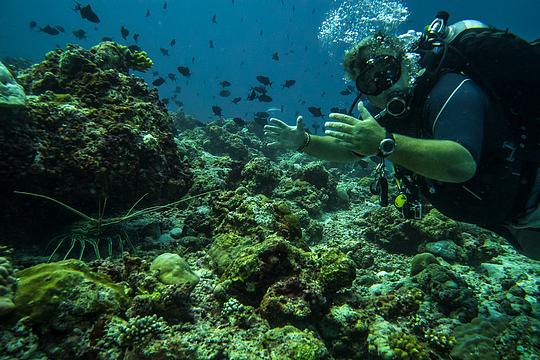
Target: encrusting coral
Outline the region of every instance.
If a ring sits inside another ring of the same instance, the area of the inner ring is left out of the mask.
[[[66,260],[58,263],[41,264],[21,270],[16,274],[20,281],[15,300],[16,310],[20,315],[27,316],[33,323],[40,323],[48,327],[59,330],[81,325],[84,321],[92,318],[97,319],[102,313],[119,313],[126,309],[128,301],[122,286],[113,283],[104,275],[92,272],[85,263],[77,260]]]
[[[0,316],[2,316],[10,313],[14,310],[15,306],[14,302],[15,290],[17,285],[17,281],[14,275],[14,272],[10,262],[4,257],[0,257]]]

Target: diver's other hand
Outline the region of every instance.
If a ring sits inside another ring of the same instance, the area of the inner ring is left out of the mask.
[[[335,121],[325,123],[325,134],[334,137],[339,142],[351,150],[359,153],[363,155],[374,155],[378,153],[380,141],[385,137],[385,130],[373,117],[365,107],[362,102],[358,102],[358,107],[360,115],[359,119],[348,115],[335,113],[329,114],[329,118]]]
[[[272,118],[269,120],[270,124],[264,126],[264,134],[272,141],[267,145],[272,148],[276,148],[291,149],[295,150],[301,147],[305,140],[306,136],[304,125],[304,121],[302,116],[298,116],[296,123],[296,126],[290,126],[276,118]]]

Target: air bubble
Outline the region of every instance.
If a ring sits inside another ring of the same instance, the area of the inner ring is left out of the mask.
[[[337,45],[342,46],[350,46],[379,30],[391,33],[396,31],[398,27],[406,21],[409,15],[408,8],[399,1],[379,0],[334,0],[335,7],[326,13],[325,20],[320,24],[318,38],[324,46],[328,47],[330,52],[333,52],[331,48]]]

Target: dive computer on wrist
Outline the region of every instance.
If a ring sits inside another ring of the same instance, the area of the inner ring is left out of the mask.
[[[379,146],[379,150],[377,155],[381,157],[387,157],[390,155],[395,151],[396,145],[395,139],[392,133],[386,131],[386,134],[384,139],[380,142]]]

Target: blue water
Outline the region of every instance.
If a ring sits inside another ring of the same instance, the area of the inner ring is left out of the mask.
[[[354,96],[343,96],[338,93],[345,85],[341,68],[341,56],[332,56],[317,38],[319,27],[329,9],[337,6],[335,1],[308,0],[235,0],[233,5],[232,0],[168,0],[167,9],[163,9],[164,0],[96,0],[89,2],[102,21],[98,25],[82,19],[78,13],[72,10],[74,2],[70,0],[2,0],[0,16],[0,58],[6,56],[29,58],[35,62],[39,62],[47,51],[73,42],[89,48],[108,35],[121,44],[134,44],[132,34],[140,33],[139,45],[154,61],[154,68],[143,76],[150,84],[153,80],[152,71],[156,71],[168,81],[158,89],[161,98],[170,97],[178,84],[183,89],[178,99],[184,103],[184,111],[204,121],[215,119],[211,109],[213,105],[221,106],[224,116],[251,119],[254,113],[276,107],[285,111],[272,114],[292,124],[297,113],[303,115],[308,122],[315,120],[307,110],[309,106],[321,107],[323,114],[329,113],[331,107],[347,108]],[[516,3],[483,0],[471,1],[456,0],[432,1],[411,0],[402,2],[410,9],[410,18],[401,30],[411,29],[420,30],[431,21],[437,10],[446,9],[452,14],[450,22],[468,18],[477,19],[502,28],[507,28],[529,40],[540,38],[540,30],[536,25],[540,4],[539,0],[522,0]],[[273,103],[251,102],[245,100],[252,86],[260,85],[256,79],[257,74],[267,76],[274,82],[268,94],[273,98]],[[38,31],[39,26],[62,25],[67,32],[54,37]],[[219,96],[221,79],[230,81],[232,94],[226,98]],[[188,81],[175,70],[180,65],[189,66],[193,74]],[[78,29],[86,30],[89,38],[79,41],[71,32]],[[121,24],[130,30],[129,41],[124,41],[120,35]],[[287,90],[281,86],[287,78],[296,80],[296,84]],[[167,73],[175,73],[179,79],[177,83],[169,81]],[[38,23],[38,28],[31,30],[28,23],[33,20]],[[170,56],[163,56],[159,48],[168,48]],[[234,97],[243,97],[238,105],[230,103]],[[279,62],[271,59],[274,52],[279,52]],[[173,112],[178,107],[172,102],[168,108]],[[177,46],[168,45],[174,37]],[[144,17],[148,8],[151,16]],[[215,48],[208,47],[211,39]],[[211,22],[215,13],[216,23]]]

